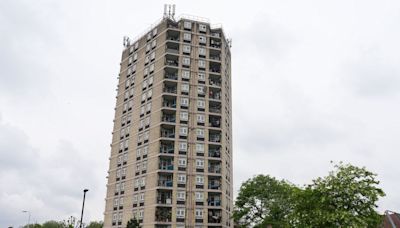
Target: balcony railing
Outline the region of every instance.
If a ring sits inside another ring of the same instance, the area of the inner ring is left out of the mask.
[[[212,120],[210,120],[209,125],[211,127],[220,127],[221,125],[220,120],[216,119]]]
[[[158,186],[163,187],[173,187],[173,183],[172,179],[168,179],[166,180],[158,180]]]
[[[167,54],[168,53],[178,54],[179,53],[179,49],[177,48],[173,48],[167,47],[166,50]]]
[[[164,77],[164,78],[168,79],[177,80],[178,79],[178,75],[177,74],[167,73],[166,73]]]
[[[178,61],[176,60],[168,60],[167,58],[166,63],[166,65],[171,66],[178,66]]]
[[[208,171],[210,173],[215,173],[220,174],[221,172],[221,167],[219,166],[209,166]]]
[[[175,132],[172,130],[168,130],[162,129],[161,132],[161,137],[170,138],[175,138]]]
[[[170,145],[172,146],[166,145],[161,145],[160,149],[160,153],[169,154],[173,154],[174,152],[174,146]]]
[[[175,87],[164,87],[163,90],[163,92],[167,93],[171,93],[176,94],[177,92],[177,88]]]
[[[176,108],[176,103],[177,102],[173,101],[164,100],[162,105],[164,106],[162,107]]]
[[[163,115],[161,119],[162,122],[167,122],[174,123],[176,122],[176,118],[175,115]]]
[[[159,165],[159,169],[164,170],[173,170],[174,168],[172,161],[160,161]]]
[[[221,71],[221,69],[216,67],[210,67],[210,69],[209,70],[214,73],[220,73]]]
[[[209,107],[209,111],[213,113],[221,113],[221,108],[217,107]]]
[[[211,89],[209,93],[209,98],[217,100],[220,100],[221,98],[221,92],[213,92]]]
[[[216,190],[220,190],[221,188],[221,183],[219,181],[211,180],[210,182],[209,180],[208,189]]]
[[[220,87],[221,86],[221,82],[216,80],[211,80],[210,78],[209,83],[209,84],[213,86],[217,86]]]
[[[212,200],[208,200],[208,206],[221,206],[221,200],[219,199],[216,199]]]
[[[220,61],[221,59],[221,57],[219,56],[211,56],[211,54],[209,58],[212,60],[215,60]]]
[[[156,211],[155,217],[157,222],[171,222],[172,212],[171,208],[157,208]]]
[[[208,156],[211,157],[216,158],[220,158],[221,156],[220,150],[214,149],[209,149]]]
[[[220,143],[221,141],[221,135],[217,134],[218,135],[213,134],[209,136],[209,141],[212,142]]]

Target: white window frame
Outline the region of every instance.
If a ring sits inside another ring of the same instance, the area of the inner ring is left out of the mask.
[[[188,93],[189,91],[189,84],[187,83],[182,83],[181,86],[181,92],[185,92]]]
[[[186,70],[182,70],[182,78],[185,79],[190,79],[190,71]]]
[[[183,35],[183,39],[186,41],[191,41],[191,34],[189,33],[184,33]]]
[[[176,211],[176,217],[179,218],[185,218],[185,208],[177,208]]]
[[[189,57],[183,57],[182,60],[182,65],[189,66],[190,66],[191,61]]]
[[[192,27],[192,22],[188,21],[184,21],[184,29],[190,29],[191,31]]]
[[[186,174],[178,174],[177,177],[177,182],[183,184],[187,183],[186,182]]]
[[[188,134],[188,128],[186,127],[181,126],[179,129],[179,135],[182,136],[187,136]]]
[[[182,151],[187,151],[187,142],[179,142],[179,150]]]
[[[196,159],[196,168],[204,168],[204,159]]]
[[[188,112],[184,111],[181,111],[180,114],[180,120],[183,121],[188,121],[188,114],[189,116]]]

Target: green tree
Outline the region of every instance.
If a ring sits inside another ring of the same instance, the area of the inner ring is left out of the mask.
[[[233,216],[236,223],[242,227],[268,227],[269,224],[273,227],[299,227],[303,228],[322,227],[368,227],[375,228],[382,224],[382,216],[376,211],[378,198],[385,196],[383,190],[378,187],[379,182],[376,178],[377,175],[365,169],[348,164],[338,163],[327,177],[320,177],[312,181],[312,184],[299,188],[285,181],[281,181],[269,176],[259,175],[243,183],[240,189],[239,194],[236,200]]]
[[[265,227],[268,225],[272,225],[275,227],[289,227],[288,217],[293,209],[292,195],[296,188],[296,187],[283,180],[280,181],[267,175],[258,175],[253,178],[248,180],[242,184],[237,198],[235,204],[235,209],[233,215],[235,222],[242,227]]]
[[[313,180],[313,183],[305,187],[303,191],[296,192],[296,206],[291,220],[293,226],[300,227],[371,227],[375,228],[382,223],[382,217],[376,210],[377,206],[376,204],[379,198],[385,196],[383,190],[378,187],[379,181],[375,179],[377,175],[367,170],[363,167],[361,168],[348,164],[340,163],[334,166],[335,170],[330,172],[328,176]]]
[[[129,220],[127,224],[127,228],[140,228],[140,226],[139,221],[135,218],[133,218]]]
[[[52,221],[48,221],[42,224],[42,228],[63,228],[63,227],[62,223],[56,221],[50,220]]]
[[[94,221],[90,222],[88,226],[85,227],[87,228],[103,228],[103,222],[101,221]]]

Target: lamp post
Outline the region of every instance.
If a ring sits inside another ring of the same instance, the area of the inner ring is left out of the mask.
[[[28,228],[30,227],[30,224],[31,212],[26,210],[21,211],[24,213],[28,213],[28,223],[27,224]]]
[[[83,196],[83,202],[81,215],[80,224],[80,228],[84,227],[83,226],[82,222],[83,220],[83,214],[84,210],[85,198],[86,192],[90,191],[88,189],[84,189],[83,191],[84,195]]]

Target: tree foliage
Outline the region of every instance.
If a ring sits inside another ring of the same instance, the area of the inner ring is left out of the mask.
[[[140,228],[139,221],[135,218],[133,218],[129,220],[127,224],[127,228]]]
[[[94,221],[90,222],[88,226],[85,227],[87,228],[103,228],[103,222],[101,221]]]
[[[248,180],[242,184],[239,194],[235,203],[235,209],[233,217],[238,224],[244,227],[265,227],[270,224],[274,227],[377,227],[381,222],[382,217],[376,211],[378,199],[386,194],[378,187],[379,181],[375,180],[377,175],[365,169],[350,165],[340,163],[325,177],[320,177],[312,181],[312,184],[300,188],[290,184],[285,181],[279,181],[272,177],[260,175]]]
[[[264,227],[269,224],[273,224],[277,227],[288,227],[287,218],[289,214],[293,209],[293,205],[291,203],[291,196],[292,192],[296,187],[284,181],[279,181],[269,176],[259,175],[242,184],[239,194],[236,200],[235,206],[234,217],[240,226],[245,227],[253,226],[256,227]]]

